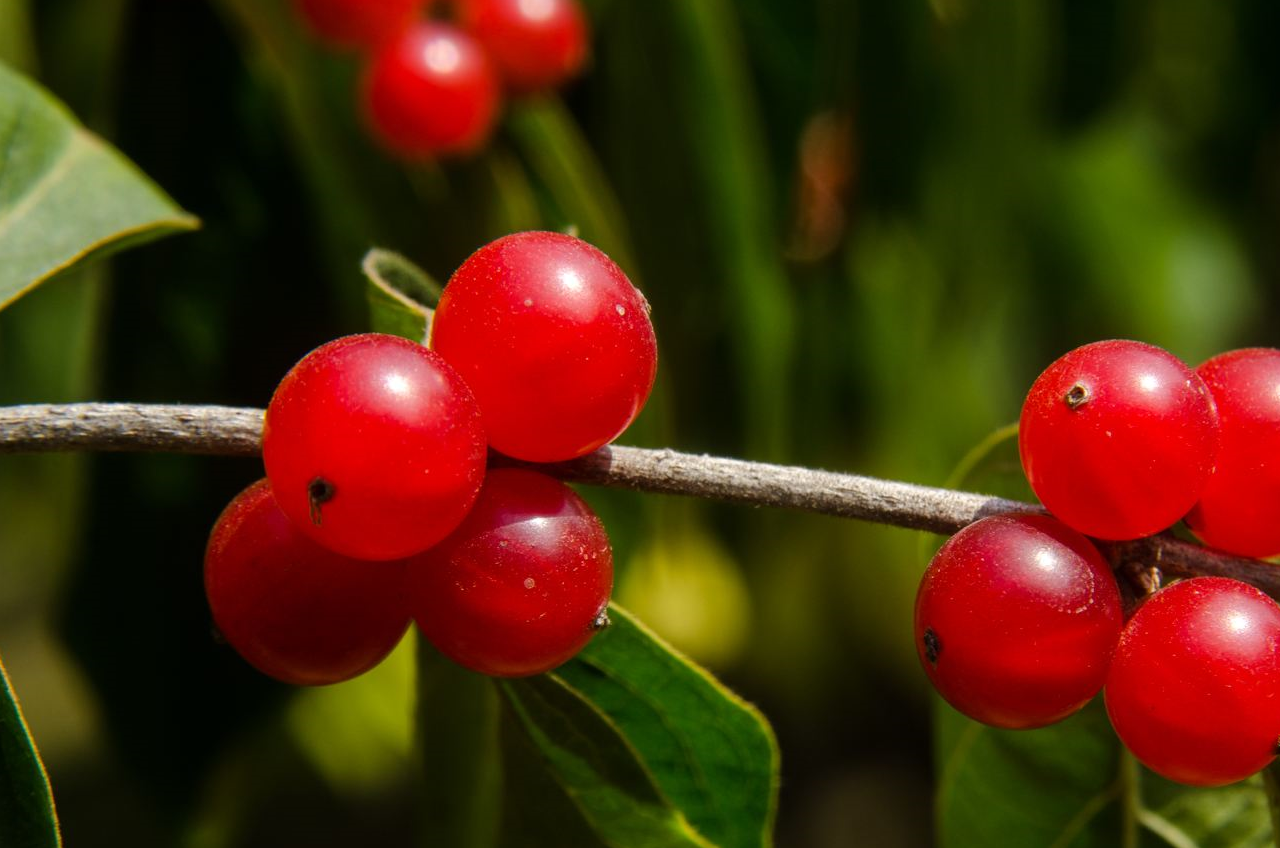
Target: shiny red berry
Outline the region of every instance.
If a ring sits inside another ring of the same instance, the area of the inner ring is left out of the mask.
[[[515,93],[530,93],[556,87],[576,75],[586,60],[588,49],[588,25],[578,0],[461,0],[459,7],[459,23],[481,42],[494,60],[507,87]]]
[[[1188,524],[1205,543],[1236,554],[1258,557],[1280,554],[1280,350],[1255,348],[1227,352],[1209,360],[1196,369],[1215,399],[1221,426],[1221,436],[1216,465],[1195,508],[1187,517]]]
[[[1141,762],[1167,778],[1191,785],[1217,786],[1245,779],[1273,761],[1280,736],[1280,606],[1256,588],[1227,578],[1201,577],[1179,582],[1156,593],[1141,606],[1124,628],[1104,690],[1108,713],[1118,736]]]
[[[411,611],[422,633],[443,653],[465,667],[486,674],[505,677],[527,676],[552,669],[576,655],[603,624],[612,584],[612,557],[606,532],[591,508],[563,483],[535,472],[500,468],[489,473],[477,504],[462,525],[442,543],[408,561],[407,590]]]
[[[411,158],[474,152],[487,141],[498,113],[499,89],[496,74],[486,53],[472,37],[446,24],[426,21],[407,30],[388,44],[375,56],[365,77],[364,94],[367,115],[375,133],[391,150]]]
[[[480,414],[472,394],[457,373],[435,353],[414,342],[388,335],[366,334],[336,339],[307,354],[281,381],[266,412],[263,440],[263,460],[279,505],[303,532],[334,551],[363,559],[396,559],[422,550],[444,538],[460,523],[477,496],[484,475],[486,452]]]
[[[1023,467],[1034,491],[1049,511],[1073,528],[1088,535],[1111,540],[1139,538],[1162,530],[1184,517],[1200,496],[1217,453],[1218,421],[1213,401],[1202,380],[1178,359],[1161,349],[1139,341],[1099,341],[1073,350],[1054,362],[1035,381],[1023,406],[1019,427],[1019,446]]]
[[[915,636],[917,651],[925,671],[938,692],[959,711],[980,722],[1001,728],[1020,729],[1045,726],[1076,712],[1101,690],[1123,621],[1120,594],[1108,564],[1088,540],[1052,517],[1037,514],[987,517],[962,529],[938,550],[923,576],[915,605]]]
[[[482,409],[491,447],[512,457],[538,462],[565,460],[587,453],[614,439],[634,420],[648,396],[656,374],[657,348],[647,302],[616,264],[594,247],[575,237],[553,232],[526,232],[505,236],[479,249],[456,270],[446,287],[434,317],[430,345],[455,366],[474,391]]]
[[[316,36],[338,47],[374,47],[393,38],[409,27],[421,14],[427,0],[295,0],[294,4],[300,17]]]
[[[321,547],[299,532],[274,502],[268,482],[262,479],[239,494],[226,508],[215,525],[206,550],[204,572],[206,592],[216,626],[231,646],[256,669],[283,682],[299,685],[323,685],[349,679],[373,667],[396,646],[410,622],[403,595],[403,562],[366,562],[345,557]]]

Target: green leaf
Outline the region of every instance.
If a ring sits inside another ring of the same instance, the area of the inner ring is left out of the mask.
[[[938,845],[1031,848],[1134,845],[1121,839],[1121,798],[1130,790],[1121,769],[1121,752],[1099,701],[1060,724],[1034,731],[1010,731],[993,729],[970,721],[940,702],[935,713],[936,752],[940,778],[936,800]]]
[[[55,848],[62,844],[51,792],[46,773],[30,734],[2,662],[0,662],[0,845],[24,848]]]
[[[135,244],[180,230],[192,230],[198,224],[115,150],[86,130],[51,95],[9,68],[0,65],[0,253],[6,260],[0,267],[0,309],[33,287],[92,254]]]
[[[674,652],[624,610],[614,604],[610,613],[613,623],[575,659],[553,673],[607,716],[638,754],[658,786],[699,832],[721,848],[745,848],[771,845],[778,779],[779,755],[772,732],[762,714],[730,692],[705,671]]]
[[[502,727],[506,793],[500,845],[511,848],[622,846],[629,848],[712,848],[664,797],[619,728],[581,693],[560,679],[548,675],[503,683],[504,704]]]
[[[373,248],[367,252],[362,262],[362,269],[369,283],[367,290],[370,313],[370,324],[376,331],[402,336],[420,342],[425,341],[433,309],[443,288],[429,274],[400,254],[380,248]]]

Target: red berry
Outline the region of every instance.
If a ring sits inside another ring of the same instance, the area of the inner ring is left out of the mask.
[[[1087,539],[1051,517],[1038,515],[1003,515],[983,519],[962,529],[937,552],[922,578],[915,606],[915,644],[926,673],[940,694],[959,711],[976,720],[1001,728],[1020,729],[1039,727],[1061,720],[1083,707],[1102,687],[1123,620],[1119,591],[1107,563]]]
[[[426,0],[295,0],[295,6],[300,16],[316,36],[339,47],[374,47],[396,36],[409,27],[420,15]]]
[[[364,562],[333,553],[300,534],[274,501],[268,482],[262,479],[239,494],[218,518],[206,549],[204,576],[207,596],[218,630],[245,660],[262,672],[284,682],[299,685],[331,684],[357,676],[377,664],[400,641],[410,621],[403,597],[403,563]]]
[[[410,157],[473,152],[485,143],[495,122],[499,103],[498,79],[484,50],[470,36],[450,26],[438,23],[422,23],[402,33],[375,56],[368,70],[364,86],[367,114],[377,135],[392,150]]]
[[[600,627],[612,586],[612,559],[607,535],[595,513],[571,490],[557,480],[526,470],[500,469],[489,473],[476,506],[460,527],[441,544],[409,560],[407,576],[408,603],[421,631],[440,651],[462,665],[485,674],[507,677],[534,675],[560,665],[581,650]]]
[[[1102,341],[1079,347],[1057,360],[1038,377],[1027,396],[1020,418],[1019,445],[1023,467],[1034,491],[1050,512],[1078,531],[1101,539],[1135,539],[1160,531],[1182,518],[1197,501],[1213,464],[1218,442],[1218,421],[1211,396],[1200,378],[1178,359],[1160,348],[1134,341]]]
[[[1138,609],[1124,629],[1108,677],[1105,694],[1108,713],[1118,736],[1141,762],[1167,778],[1187,784],[1205,786],[1222,785],[1244,779],[1269,764],[1275,756],[1280,729],[1280,606],[1256,588],[1227,578],[1199,577],[1174,584],[1153,595]]]
[[[430,344],[465,377],[482,408],[491,447],[510,456],[539,463],[564,460],[588,453],[618,436],[638,414],[650,391],[656,372],[656,342],[645,299],[613,262],[596,248],[572,236],[550,232],[526,232],[505,236],[479,249],[458,268],[446,286],[434,318]]]
[[[1186,517],[1189,525],[1207,544],[1241,555],[1263,557],[1280,553],[1280,350],[1255,348],[1224,353],[1202,364],[1197,371],[1209,388],[1216,403],[1221,426],[1221,436],[1216,465],[1195,509]]]
[[[576,74],[584,64],[587,54],[588,29],[585,17],[577,0],[462,0],[459,9],[460,24],[483,44],[497,66],[508,88],[517,93],[530,93],[558,86]]]
[[[303,532],[334,551],[363,559],[396,559],[422,550],[444,538],[460,523],[477,496],[484,475],[486,451],[479,411],[472,394],[457,373],[435,353],[414,342],[388,335],[368,334],[335,339],[306,355],[281,381],[266,412],[262,455],[279,505]]]

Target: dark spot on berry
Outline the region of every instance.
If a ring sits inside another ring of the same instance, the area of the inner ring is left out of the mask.
[[[1090,398],[1090,393],[1087,387],[1079,383],[1075,383],[1067,392],[1064,397],[1064,401],[1070,410],[1074,410],[1085,404]]]
[[[308,486],[308,494],[310,506],[310,519],[317,527],[322,525],[321,507],[335,496],[336,490],[333,484],[322,477],[315,477]]]
[[[942,647],[939,638],[932,628],[926,628],[922,638],[926,660],[935,667]]]

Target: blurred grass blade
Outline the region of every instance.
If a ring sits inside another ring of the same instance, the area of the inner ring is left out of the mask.
[[[9,68],[0,64],[0,187],[0,303],[1,309],[34,286],[92,254],[138,243],[177,231],[193,229],[198,224],[115,150],[82,127],[54,97]]]
[[[361,265],[368,282],[366,289],[370,313],[370,325],[375,331],[401,336],[425,343],[433,308],[438,301],[442,288],[433,277],[402,255],[389,250],[374,248],[366,253]]]
[[[553,673],[609,718],[644,762],[657,785],[699,832],[721,848],[760,848],[771,845],[780,759],[772,731],[760,713],[724,688],[712,675],[675,653],[624,610],[614,604],[610,613],[613,623],[575,659]]]
[[[494,848],[501,818],[502,763],[499,748],[499,700],[494,680],[458,666],[440,654],[425,639],[418,638],[418,741],[424,761],[425,788],[420,799],[423,845],[456,848]]]
[[[580,693],[562,681],[549,675],[502,683],[504,699],[502,730],[506,790],[506,806],[500,843],[504,848],[625,846],[629,848],[712,848],[712,844],[695,832],[682,814],[665,799],[636,753],[613,722]]]
[[[600,248],[631,276],[639,273],[625,228],[625,214],[594,153],[564,105],[558,99],[542,98],[511,106],[507,121],[511,133],[531,172],[547,192],[562,218],[560,223],[577,226],[580,237]]]
[[[778,456],[786,442],[789,388],[795,317],[791,291],[781,262],[765,145],[734,5],[724,0],[660,3],[672,17],[673,32],[678,40],[666,55],[686,63],[682,77],[686,83],[677,88],[678,107],[689,132],[688,143],[697,159],[703,190],[714,213],[709,223],[730,309],[734,310],[736,352],[747,405],[741,418],[748,423],[749,448],[757,457]]]
[[[2,662],[0,662],[0,845],[15,848],[54,848],[62,844],[52,796],[46,773],[33,742]]]

